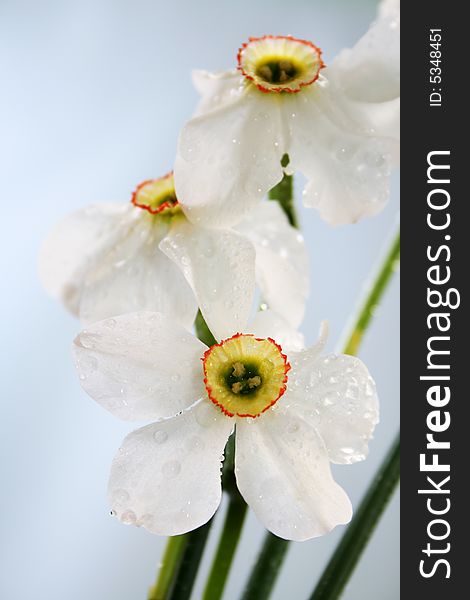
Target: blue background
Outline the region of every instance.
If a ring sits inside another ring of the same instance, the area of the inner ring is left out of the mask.
[[[79,600],[144,600],[165,542],[143,530],[122,525],[110,516],[105,495],[111,458],[130,427],[112,418],[81,391],[71,360],[70,344],[80,325],[43,292],[37,278],[37,254],[40,243],[59,217],[85,204],[107,200],[127,200],[136,183],[171,170],[178,131],[190,115],[197,99],[190,82],[191,68],[224,69],[234,67],[237,48],[251,35],[286,33],[309,39],[323,48],[326,64],[342,47],[352,45],[367,28],[377,8],[373,2],[340,0],[327,2],[266,0],[229,2],[218,0],[155,2],[143,0],[17,1],[2,0],[0,7],[0,65],[2,88],[0,96],[1,245],[2,293],[0,467],[0,599]],[[398,184],[395,180],[392,201],[381,215],[352,226],[333,229],[322,223],[315,212],[301,209],[302,226],[311,254],[312,293],[303,329],[309,342],[315,340],[320,320],[328,317],[331,328],[330,351],[334,348],[398,219]],[[335,476],[357,504],[399,426],[398,369],[399,286],[395,277],[366,337],[361,354],[376,379],[381,397],[381,421],[367,461],[358,465],[334,468]],[[396,493],[345,593],[346,600],[398,599],[398,497]],[[306,599],[342,532],[341,528],[324,538],[292,545],[273,594],[274,600]],[[226,600],[236,599],[259,547],[263,529],[251,514],[246,525],[225,595]],[[208,555],[215,544],[222,514],[218,515],[210,541]],[[199,599],[204,577],[198,579],[194,598]],[[202,571],[209,567],[207,554]]]

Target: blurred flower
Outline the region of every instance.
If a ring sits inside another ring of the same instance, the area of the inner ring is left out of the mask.
[[[43,246],[39,262],[40,275],[46,289],[86,324],[105,318],[138,310],[155,310],[163,313],[189,329],[192,325],[199,305],[209,325],[217,327],[224,319],[227,310],[237,306],[238,321],[245,322],[252,307],[255,278],[258,283],[264,300],[285,317],[292,326],[298,326],[302,320],[308,291],[308,257],[301,234],[290,225],[278,204],[274,202],[262,202],[233,229],[209,229],[191,224],[184,216],[175,194],[173,178],[171,174],[162,178],[143,182],[133,194],[132,203],[93,205],[69,215],[58,224]]]
[[[195,115],[182,130],[179,141],[175,171],[176,189],[191,220],[232,225],[279,181],[285,172],[301,171],[309,179],[303,193],[305,206],[317,208],[324,219],[333,225],[353,222],[380,211],[388,199],[391,164],[397,160],[399,76],[399,21],[396,11],[383,9],[381,16],[353,49],[343,51],[327,68],[323,62],[320,49],[310,42],[287,36],[267,36],[252,39],[241,47],[238,54],[238,70],[216,74],[200,71],[194,72],[194,83],[202,97]]]
[[[400,0],[382,0],[379,4],[378,9],[378,13],[379,17],[384,17],[391,16],[396,18],[400,16]]]
[[[77,367],[82,387],[102,406],[121,419],[157,421],[128,435],[113,462],[108,490],[111,509],[121,522],[139,525],[159,535],[178,535],[201,526],[214,514],[221,500],[221,465],[227,438],[236,429],[235,470],[238,489],[264,526],[280,537],[300,541],[325,534],[337,525],[348,522],[351,516],[351,505],[346,493],[331,477],[330,462],[348,464],[365,458],[369,439],[378,420],[378,402],[374,383],[362,361],[350,356],[320,356],[327,335],[324,326],[316,346],[302,351],[302,336],[270,311],[259,312],[249,327],[209,348],[161,314],[149,312],[134,313],[96,323],[76,338],[74,348]]]

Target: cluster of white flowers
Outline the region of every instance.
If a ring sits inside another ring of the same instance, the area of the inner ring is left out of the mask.
[[[130,203],[93,205],[68,216],[56,228],[41,249],[40,271],[45,287],[82,320],[86,327],[73,343],[80,383],[89,395],[120,419],[152,422],[127,436],[112,465],[108,499],[116,518],[162,535],[183,534],[209,521],[221,501],[221,465],[228,437],[235,431],[235,476],[241,494],[267,529],[285,539],[303,540],[324,534],[352,517],[349,498],[331,476],[330,462],[347,464],[364,459],[379,414],[375,385],[362,361],[351,356],[321,355],[327,328],[323,324],[318,344],[306,350],[298,328],[303,318],[308,291],[308,259],[302,235],[290,225],[279,203],[262,199],[285,175],[300,171],[308,180],[303,195],[305,206],[315,207],[330,224],[350,223],[379,211],[388,199],[390,170],[398,158],[398,11],[393,1],[382,5],[379,17],[355,47],[344,51],[327,67],[314,43],[287,36],[252,38],[238,50],[238,69],[216,74],[196,72],[193,80],[202,97],[194,116],[182,129],[173,173],[138,185]],[[198,306],[217,343],[208,347],[191,334]],[[252,317],[256,286],[268,308]]]

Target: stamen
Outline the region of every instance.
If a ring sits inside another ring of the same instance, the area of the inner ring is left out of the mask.
[[[258,38],[250,38],[249,42],[242,45],[238,53],[238,68],[249,81],[254,83],[261,92],[286,92],[293,93],[300,92],[302,88],[313,83],[318,79],[320,71],[324,66],[321,56],[321,50],[309,41],[294,38],[290,36],[266,36]]]
[[[232,375],[236,377],[240,377],[244,375],[245,373],[245,368],[243,364],[239,362],[236,362],[233,366],[233,371]]]
[[[271,338],[261,339],[248,334],[238,334],[211,347],[205,354],[203,360],[205,376],[204,380],[209,397],[227,416],[256,417],[276,403],[285,391],[288,371],[290,366],[280,347]]]
[[[258,387],[261,385],[261,380],[260,376],[257,376],[250,378],[247,380],[248,386],[251,389]]]

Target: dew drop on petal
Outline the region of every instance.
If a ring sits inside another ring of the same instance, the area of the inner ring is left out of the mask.
[[[195,436],[192,436],[187,442],[187,446],[189,450],[190,451],[203,450],[205,446],[204,447],[204,442],[199,437]]]
[[[201,404],[197,407],[196,412],[196,419],[199,424],[203,427],[209,427],[214,423],[216,419],[216,415],[211,405],[207,402],[201,402]]]
[[[168,438],[168,435],[166,431],[160,430],[158,430],[154,432],[153,437],[155,441],[157,444],[161,444],[165,442]]]
[[[135,514],[134,511],[130,510],[125,510],[121,515],[120,520],[125,524],[135,524],[137,519]]]
[[[291,422],[287,427],[287,432],[291,434],[296,433],[299,429],[299,424],[295,422]]]
[[[181,465],[179,461],[175,460],[170,460],[163,464],[162,468],[162,472],[165,477],[169,478],[173,478],[178,476],[181,471]]]
[[[151,528],[153,524],[154,520],[154,516],[152,514],[146,513],[145,514],[141,516],[137,524],[146,528],[147,529]]]
[[[323,405],[326,406],[330,406],[334,404],[337,399],[337,393],[329,393],[325,395],[323,399]]]

